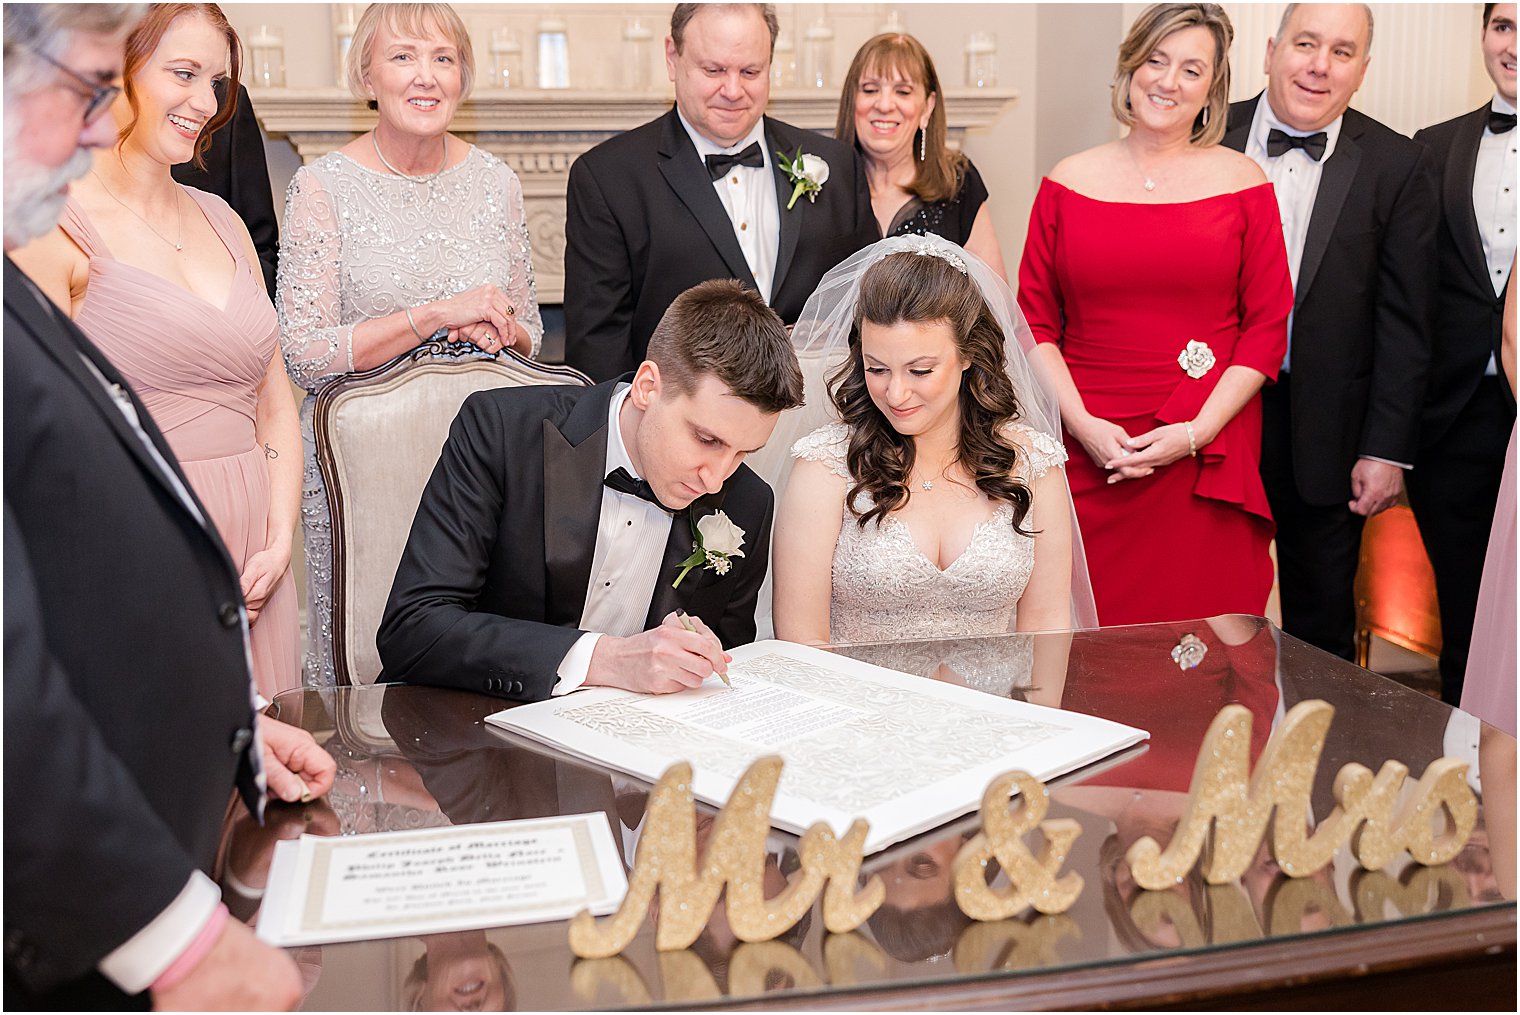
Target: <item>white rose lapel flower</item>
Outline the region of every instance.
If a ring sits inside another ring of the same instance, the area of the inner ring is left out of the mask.
[[[720,510],[714,513],[692,521],[693,551],[679,566],[681,570],[673,583],[673,588],[678,588],[681,582],[694,567],[703,566],[720,576],[728,574],[732,566],[731,558],[744,556],[742,549],[745,537],[744,530],[732,522],[725,512]]]
[[[829,177],[829,167],[826,161],[820,157],[812,154],[804,154],[799,146],[796,156],[789,159],[781,150],[776,152],[783,171],[794,184],[794,190],[786,207],[789,211],[801,195],[806,194],[810,202],[815,201],[818,194]]]

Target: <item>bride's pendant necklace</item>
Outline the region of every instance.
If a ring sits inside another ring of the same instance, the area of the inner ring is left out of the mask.
[[[384,167],[393,174],[399,177],[418,184],[430,185],[447,168],[448,152],[448,139],[446,134],[443,139],[443,157],[439,168],[430,174],[422,175],[411,175],[403,172],[390,163],[383,154],[378,143],[377,131],[371,131],[372,143],[376,156]]]
[[[91,173],[109,197],[139,220],[155,235],[173,247],[176,252],[183,251],[182,207],[179,200],[179,185],[174,183],[174,195],[176,207],[177,231],[178,240],[170,240],[160,232],[144,217],[114,194],[97,173],[91,169]]]

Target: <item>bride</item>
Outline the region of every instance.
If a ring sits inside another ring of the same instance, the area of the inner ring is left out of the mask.
[[[889,237],[852,256],[824,277],[793,332],[803,362],[843,360],[828,378],[828,397],[839,418],[797,440],[777,519],[774,541],[774,625],[778,638],[805,643],[941,638],[1096,626],[1097,619],[1062,464],[1065,459],[1055,401],[1035,378],[1025,352],[1033,342],[1008,288],[983,262],[939,237]]]

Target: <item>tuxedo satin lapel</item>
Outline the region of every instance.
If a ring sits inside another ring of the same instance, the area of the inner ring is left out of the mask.
[[[779,233],[777,259],[771,291],[772,302],[780,292],[796,252],[806,208],[811,202],[801,196],[789,211],[787,205],[795,186],[781,166],[777,152],[783,152],[789,160],[797,154],[799,140],[780,131],[770,119],[766,117],[764,130],[777,196],[777,206],[779,217]]]
[[[1251,128],[1260,95],[1255,98],[1245,101],[1232,108],[1231,121],[1222,140],[1222,145],[1244,153],[1248,142]]]
[[[1296,308],[1310,290],[1331,238],[1363,157],[1363,152],[1349,128],[1349,119],[1344,125],[1334,151],[1323,168],[1306,236],[1295,299]]]
[[[1484,291],[1491,288],[1481,235],[1473,205],[1472,190],[1478,151],[1486,124],[1489,107],[1486,103],[1482,108],[1464,118],[1460,125],[1443,174],[1443,214],[1465,263]]]
[[[608,437],[605,420],[607,400],[587,397],[576,407],[591,409],[599,401],[604,425],[576,444],[550,420],[543,421],[544,478],[544,552],[546,572],[545,622],[561,626],[578,626],[584,608],[597,534]]]
[[[673,109],[665,120],[660,149],[660,170],[667,182],[716,247],[732,277],[744,282],[753,288],[757,287],[733,230],[733,224],[713,188],[713,182]]]
[[[646,617],[646,628],[656,626],[668,614],[678,608],[685,608],[690,612],[701,590],[707,585],[721,577],[711,570],[700,566],[687,575],[678,589],[671,586],[679,574],[679,565],[693,552],[694,546],[690,518],[700,519],[721,509],[726,495],[726,490],[720,490],[717,494],[702,496],[692,503],[687,512],[678,515],[673,519],[649,611]]]
[[[33,295],[29,281],[7,256],[4,282],[6,307],[20,318],[33,339],[79,387],[100,412],[119,441],[150,478],[164,488],[177,504],[181,499],[111,397],[81,359],[81,355],[89,359],[109,383],[120,385],[131,394],[131,387],[105,356],[61,313],[46,307]],[[145,430],[151,434],[155,429],[148,411],[134,396],[134,405]],[[176,458],[161,437],[157,443],[166,463],[173,469]],[[186,491],[194,498],[189,482],[180,476]],[[206,510],[196,502],[204,517]]]

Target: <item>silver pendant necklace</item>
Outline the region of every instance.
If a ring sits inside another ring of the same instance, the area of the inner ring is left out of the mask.
[[[1141,166],[1127,140],[1123,144],[1128,155],[1132,163],[1143,180],[1143,187],[1147,192],[1151,192],[1155,191],[1157,185],[1154,179]]]
[[[371,131],[372,143],[375,153],[382,165],[394,175],[418,184],[431,184],[444,170],[447,166],[448,152],[448,139],[446,134],[443,139],[443,158],[439,168],[430,174],[420,176],[412,175],[402,172],[390,163],[383,154],[378,143],[377,132]]]
[[[180,203],[179,184],[174,184],[177,224],[177,234],[180,238],[179,242],[170,240],[156,229],[149,221],[115,195],[94,170],[90,172],[110,198],[139,220],[155,235],[173,247],[176,252],[183,251],[182,207]]]

